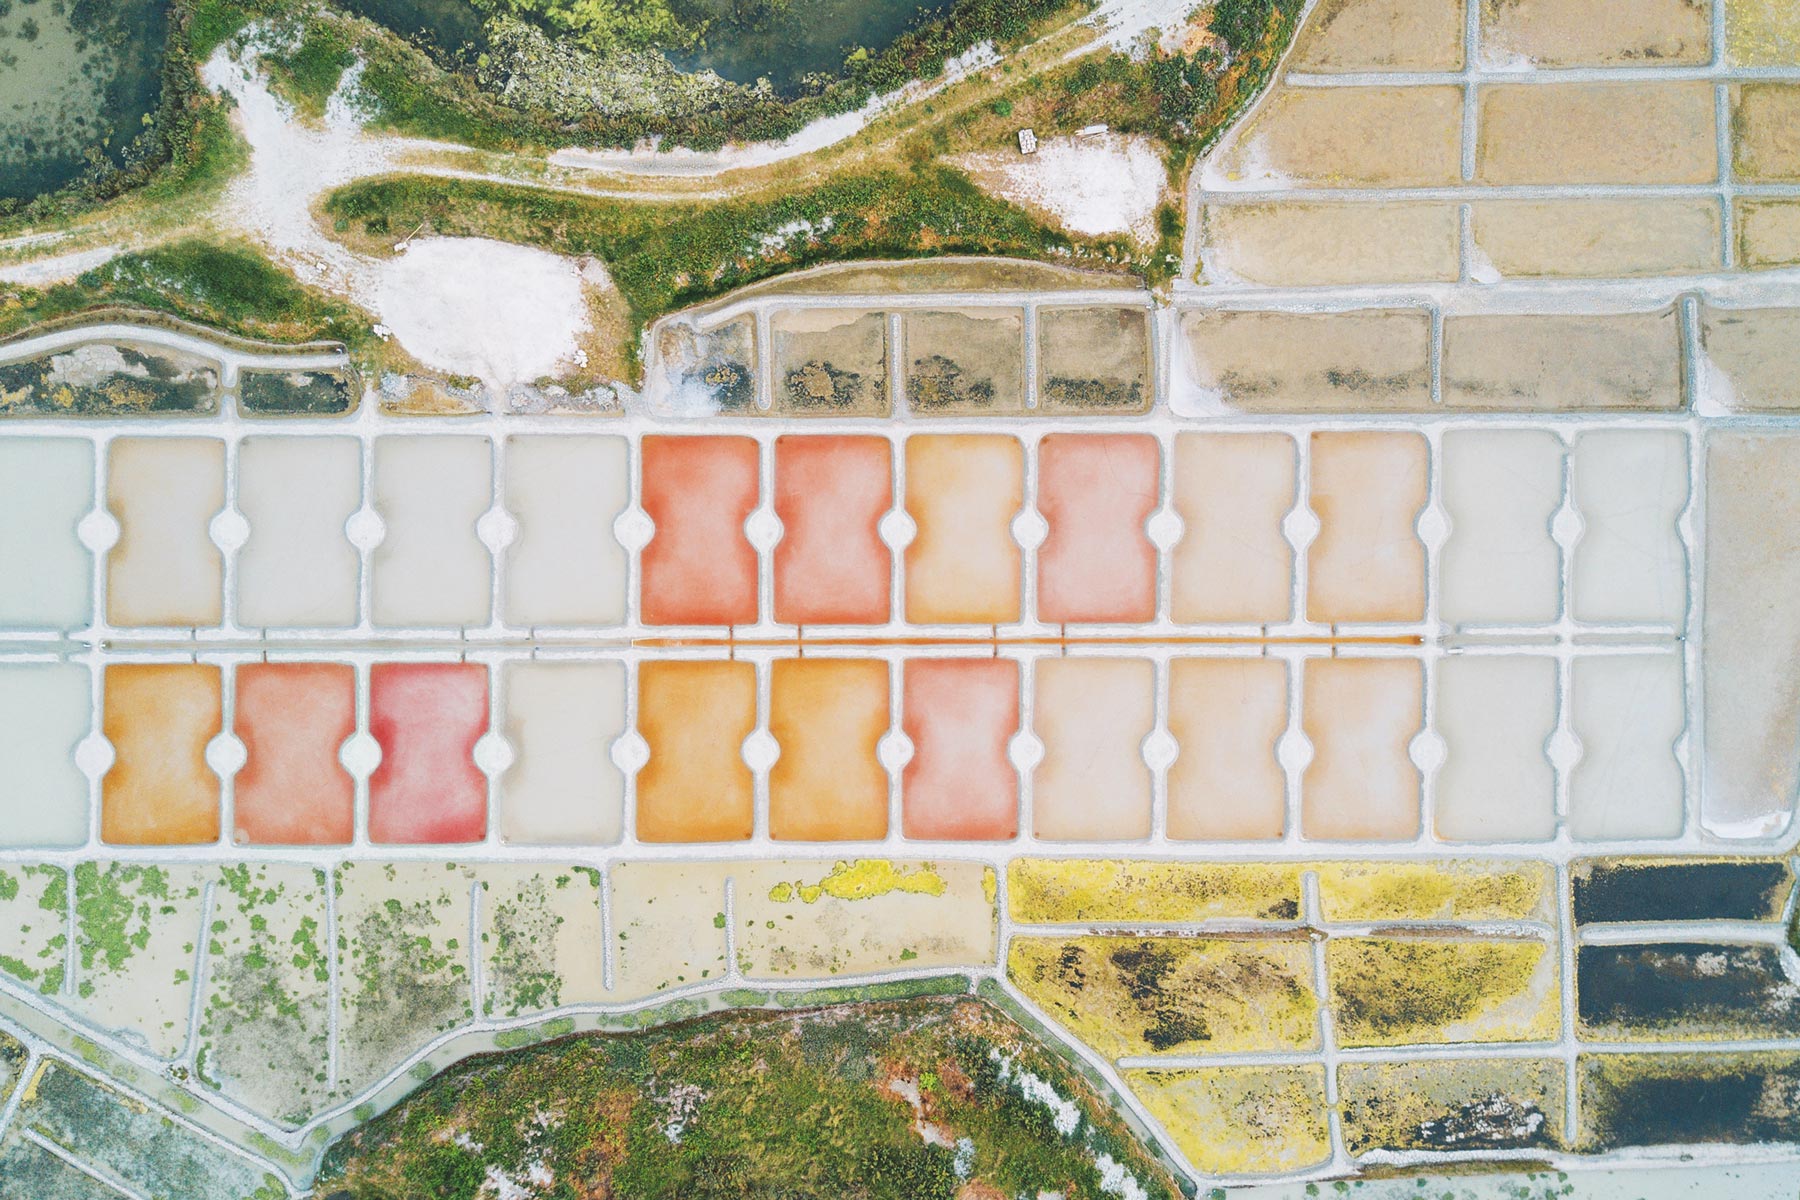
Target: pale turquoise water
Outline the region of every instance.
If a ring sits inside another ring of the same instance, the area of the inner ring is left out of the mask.
[[[168,12],[166,0],[0,0],[0,199],[24,199],[55,190],[83,176],[94,156],[118,166],[159,101]]]

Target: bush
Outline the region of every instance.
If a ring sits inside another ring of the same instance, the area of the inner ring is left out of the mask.
[[[1210,22],[1210,29],[1223,39],[1234,55],[1244,53],[1256,47],[1260,42],[1275,8],[1275,0],[1218,0],[1213,10]]]

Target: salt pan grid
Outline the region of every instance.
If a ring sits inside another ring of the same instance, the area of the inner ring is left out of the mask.
[[[409,1087],[410,1072],[536,1028],[479,938],[535,877],[568,875],[569,978],[550,1010],[575,1029],[733,985],[792,990],[968,970],[993,980],[1087,1060],[1178,1162],[1210,1182],[1482,1159],[1792,1158],[1792,1146],[1624,1146],[1604,1130],[1608,1071],[1635,1062],[1672,1094],[1728,1072],[1792,1079],[1793,1025],[1693,1007],[1672,1027],[1618,1016],[1594,998],[1605,957],[1649,953],[1783,986],[1791,978],[1792,690],[1780,644],[1792,634],[1800,546],[1778,514],[1800,511],[1791,416],[1796,190],[1792,24],[1777,0],[1621,7],[1572,28],[1566,6],[1399,4],[1382,58],[1316,5],[1264,109],[1275,123],[1326,114],[1317,152],[1232,181],[1234,135],[1195,174],[1181,275],[1205,283],[1173,312],[1119,292],[736,299],[695,323],[749,327],[748,407],[707,417],[704,432],[754,441],[754,484],[680,517],[645,490],[648,439],[695,431],[655,387],[616,422],[542,418],[246,420],[46,422],[0,428],[0,478],[81,538],[39,543],[0,519],[0,554],[38,570],[0,573],[2,755],[44,804],[0,803],[1,862],[72,902],[5,910],[65,973],[27,985],[0,971],[6,1010],[30,1026],[31,1065],[72,1066],[68,1029],[105,1046],[106,1074],[132,1096],[184,1108],[221,1165],[293,1150]],[[426,937],[468,976],[454,1011],[386,1042],[353,1002],[359,962],[347,954],[297,995],[310,1022],[281,1044],[297,1081],[221,1055],[202,984],[221,957],[189,933],[223,920],[237,939],[235,863],[304,881],[329,945],[389,900],[444,902]],[[1182,986],[1266,970],[1315,1007],[1219,1001],[1210,1042],[1156,1046],[1035,981],[1033,965],[1135,938],[1176,953]],[[849,958],[779,970],[761,922],[826,910],[772,899],[827,872],[783,857],[927,856],[939,868],[951,918],[902,893],[879,923],[945,935],[936,950],[836,934]],[[1383,1140],[1371,1100],[1481,1096],[1533,1097],[1549,1141],[1472,1153]],[[91,965],[75,898],[113,877],[94,860],[171,864],[152,977]],[[103,843],[106,785],[129,749],[137,777],[188,780],[205,843],[181,847]],[[223,479],[201,472],[106,519],[114,440],[148,436],[222,441]],[[641,810],[660,747],[731,777],[703,843],[652,840]],[[1376,1029],[1350,1002],[1438,972],[1474,979],[1502,1003],[1457,1028]],[[651,522],[726,542],[701,614],[645,611]],[[1145,309],[1144,354],[1114,307],[1115,400],[1106,416],[1081,416],[1064,384],[1088,303]],[[377,784],[401,798],[441,754],[463,844],[376,844]],[[1155,440],[1157,487],[1108,491],[1105,505],[1060,506],[1054,481],[1106,438]],[[111,668],[152,667],[141,708],[188,727],[179,757],[105,745]],[[806,417],[805,336],[833,337],[834,358],[878,347],[850,406],[894,421]],[[999,361],[984,405],[915,381],[915,357],[950,343]],[[1660,855],[1656,907],[1609,910],[1595,898],[1615,855]],[[175,626],[128,626],[111,613],[113,537],[123,562],[191,560],[190,572],[140,574],[132,619],[182,609]],[[1684,869],[1770,874],[1763,906],[1716,907]],[[910,445],[914,434],[990,437],[995,469],[970,473]],[[783,438],[800,473],[842,471],[841,504],[821,509],[784,484]],[[1385,802],[1346,810],[1343,787],[1368,741]],[[412,729],[376,697],[383,677],[436,714]],[[429,449],[379,450],[381,436],[460,438],[436,470]],[[818,844],[821,778],[856,784]],[[1392,902],[1413,871],[1449,893],[1425,906]],[[704,737],[688,700],[714,705],[730,737]],[[1318,826],[1350,810],[1394,841]],[[377,599],[382,572],[432,583]],[[283,576],[281,544],[325,566]],[[382,499],[374,469],[415,470]],[[1548,143],[1596,180],[1530,154]],[[1486,874],[1533,883],[1507,900]],[[1085,748],[1103,787],[1068,766]],[[0,1128],[25,1127],[16,1089]],[[1260,1142],[1243,1111],[1281,1127]],[[576,779],[591,804],[555,803]],[[219,350],[228,387],[243,354]],[[986,547],[979,575],[957,550]]]
[[[1592,856],[1778,854],[1786,812],[1744,740],[1709,793],[1701,753],[1706,529],[1715,482],[1732,514],[1757,494],[1760,435],[1785,446],[1782,422],[1692,412],[895,418],[714,416],[698,426],[636,413],[617,418],[398,418],[37,421],[0,428],[0,447],[49,447],[80,488],[33,510],[62,538],[8,530],[61,597],[5,633],[16,759],[34,772],[36,795],[0,861],[80,876],[166,863],[193,877],[194,924],[246,862],[259,871],[326,870],[317,904],[328,932],[364,921],[383,898],[431,894],[446,945],[502,911],[486,889],[595,870],[593,888],[559,900],[574,966],[549,1011],[596,1021],[721,988],[989,973],[1088,1059],[1133,1115],[1207,1179],[1338,1172],[1357,1161],[1432,1161],[1446,1152],[1384,1150],[1339,1102],[1367,1083],[1356,1072],[1417,1061],[1530,1062],[1556,1081],[1541,1099],[1561,1130],[1587,1129],[1582,1090],[1610,1055],[1769,1053],[1789,1042],[1755,1021],[1663,1042],[1588,1022],[1575,990],[1582,947],[1698,937],[1779,944],[1775,920],[1579,927],[1569,891]],[[1101,945],[1110,936],[1170,939],[1233,970],[1270,964],[1320,1004],[1294,1038],[1218,1037],[1170,1050],[1092,1028],[1031,978],[1044,944]],[[350,988],[355,959],[334,955],[317,1001],[323,1084],[231,1078],[197,1093],[240,1127],[297,1147],[313,1131],[353,1124],[360,1099],[404,1092],[412,1068],[452,1048],[531,1025],[488,951],[470,951],[468,1008],[395,1044],[363,1022]],[[1448,940],[1429,952],[1515,964],[1525,1017],[1468,1026],[1462,1038],[1419,1029],[1399,1048],[1351,1022],[1338,1029],[1346,996],[1422,951],[1391,924]],[[1076,870],[1129,859],[1133,870],[1287,867],[1293,900],[1228,912],[1042,904],[1035,863],[1077,855]],[[755,933],[763,917],[788,919],[775,897],[847,863],[935,864],[944,906],[879,919],[886,934],[819,934],[810,959]],[[217,1049],[179,1014],[203,1003],[183,984],[118,1031],[119,982],[72,960],[60,989],[74,1024],[153,1075]],[[1375,859],[1543,872],[1540,899],[1517,910],[1357,908],[1343,873]],[[1216,1103],[1220,1087],[1304,1076],[1320,1107],[1298,1114],[1281,1152],[1238,1164],[1206,1158],[1183,1124]],[[111,571],[138,514],[169,513],[153,542],[191,565],[181,602],[197,625],[126,624]],[[120,497],[114,456],[165,455],[185,467],[179,488]],[[1151,379],[1177,372],[1176,320],[1155,321]],[[707,610],[657,611],[654,578]],[[133,738],[118,700],[156,724]],[[1209,938],[1252,937],[1223,960]],[[280,503],[300,480],[319,503]]]
[[[60,806],[27,805],[60,834],[14,835],[15,846],[110,844],[256,844],[284,818],[269,779],[289,771],[324,808],[301,841],[325,844],[606,844],[799,841],[898,846],[905,828],[929,829],[931,752],[1009,761],[1020,781],[980,838],[1121,845],[1150,838],[1243,840],[1222,853],[1295,852],[1304,841],[1431,850],[1447,843],[1705,846],[1711,840],[1696,778],[1692,510],[1704,483],[1690,422],[1651,418],[1568,421],[1278,422],[1205,430],[1159,421],[1062,430],[1006,420],[775,432],[755,421],[727,433],[529,434],[251,429],[227,421],[165,437],[118,426],[35,443],[92,463],[95,508],[46,509],[42,577],[80,565],[93,590],[65,613],[102,619],[64,630],[13,629],[4,665],[15,705],[38,716],[15,761],[59,783]],[[960,659],[1008,662],[1015,683],[989,669],[982,746],[931,707],[933,681]],[[698,592],[717,622],[659,623],[658,569],[685,556],[695,571],[717,561],[746,582]],[[354,625],[255,629],[242,621],[246,596],[293,600],[296,612],[357,616]],[[533,829],[528,814],[559,785],[588,798],[582,835]],[[270,506],[264,468],[282,481],[318,447],[318,506]],[[601,620],[552,628],[507,619],[518,576],[534,580],[533,603]],[[707,489],[667,504],[657,463],[697,452]],[[779,813],[845,770],[844,811],[790,821]],[[839,600],[861,623],[782,623],[782,608]],[[540,487],[548,449],[586,489],[564,507]],[[653,793],[690,797],[640,831],[646,758]],[[438,503],[382,502],[392,464]],[[138,488],[130,469],[161,459],[182,487]],[[532,736],[531,713],[590,731],[577,741]],[[736,794],[731,821],[691,797]],[[788,462],[807,477],[806,499],[782,490]],[[94,697],[90,710],[54,702],[76,688]],[[124,624],[148,611],[192,626]],[[1218,579],[1242,576],[1247,594],[1219,594]],[[236,820],[237,782],[246,785],[248,824]]]

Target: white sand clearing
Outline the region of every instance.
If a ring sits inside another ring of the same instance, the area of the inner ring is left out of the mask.
[[[573,261],[545,251],[484,239],[462,238],[423,238],[413,241],[405,253],[381,265],[373,305],[403,346],[423,361],[451,373],[475,376],[496,389],[553,375],[574,365],[578,337],[589,325],[580,271]]]
[[[579,264],[549,252],[482,239],[419,237],[393,259],[378,259],[352,251],[327,236],[314,218],[313,205],[322,193],[353,180],[396,168],[445,147],[416,139],[368,136],[362,129],[352,98],[360,70],[351,68],[332,99],[323,127],[302,123],[270,87],[254,60],[254,44],[247,63],[236,60],[222,47],[204,67],[206,81],[236,100],[238,123],[251,147],[250,170],[233,182],[223,212],[228,221],[260,243],[303,281],[321,286],[371,310],[409,353],[436,370],[475,377],[496,391],[559,373],[577,362],[578,339],[590,325]],[[594,285],[609,286],[602,275]]]
[[[1145,244],[1155,240],[1155,211],[1166,182],[1164,166],[1147,138],[1108,135],[1082,139],[1067,137],[1041,140],[1037,153],[1028,156],[1009,151],[960,156],[950,161],[968,172],[980,187],[1002,198],[1046,214],[1071,233],[1086,235],[1129,234]]]

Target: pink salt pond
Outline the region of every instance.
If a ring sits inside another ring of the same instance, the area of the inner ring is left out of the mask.
[[[903,729],[915,748],[902,776],[902,824],[905,837],[928,840],[1003,840],[1017,834],[1019,777],[1008,756],[1008,743],[1021,726],[1018,663],[1004,658],[914,659],[905,663],[903,674]]]
[[[340,845],[352,841],[354,820],[354,783],[339,761],[339,750],[355,728],[355,672],[349,665],[326,663],[248,663],[238,668],[236,676],[235,732],[247,749],[245,763],[234,778],[234,839],[241,843],[277,845],[309,844]]]
[[[1038,553],[1038,616],[1053,623],[1101,622],[1119,623],[1152,621],[1156,607],[1156,552],[1144,526],[1158,502],[1160,453],[1156,438],[1147,435],[1058,434],[1045,437],[1039,448],[1037,506],[1047,523],[1048,533]]]
[[[469,843],[485,838],[487,819],[487,778],[474,762],[473,749],[488,727],[488,671],[484,665],[460,663],[384,663],[370,668],[369,730],[381,747],[382,760],[369,780],[369,833],[372,841],[387,844]]]

